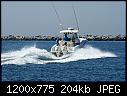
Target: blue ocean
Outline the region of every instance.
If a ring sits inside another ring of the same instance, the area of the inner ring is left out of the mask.
[[[125,41],[88,41],[84,48],[77,50],[68,57],[66,58],[58,58],[54,56],[54,55],[50,53],[50,48],[57,42],[53,41],[2,41],[1,65],[2,67],[2,81],[50,81],[73,82],[90,81],[94,82],[99,81],[125,81]]]

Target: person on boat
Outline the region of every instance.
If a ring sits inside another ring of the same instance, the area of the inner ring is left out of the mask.
[[[64,42],[63,39],[61,40],[59,40],[59,44],[60,46],[64,46]]]
[[[62,46],[62,50],[63,54],[66,54],[68,52],[67,47],[67,41],[66,43],[65,41],[64,46]]]
[[[56,40],[57,46],[59,46],[59,40],[60,40],[58,36]]]
[[[75,40],[75,45],[79,45],[80,43],[80,41],[77,37]]]
[[[65,34],[64,32],[64,41],[69,41],[69,39],[66,32]]]
[[[72,41],[74,45],[75,47],[75,45],[79,45],[80,44],[80,40],[78,38],[77,33],[73,33],[72,37]]]
[[[55,53],[56,56],[59,57],[64,54],[62,52],[62,51],[60,47],[61,46],[56,46],[55,49],[56,52]]]
[[[72,37],[72,33],[68,33],[68,41],[70,41]]]
[[[75,36],[73,32],[72,37],[72,41],[75,46]]]

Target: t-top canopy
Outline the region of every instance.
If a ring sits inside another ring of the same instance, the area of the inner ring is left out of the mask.
[[[68,28],[67,30],[63,30],[59,32],[62,33],[75,33],[79,32],[79,30],[75,30],[72,28]]]

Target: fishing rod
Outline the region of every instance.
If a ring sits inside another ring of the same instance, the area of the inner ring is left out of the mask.
[[[76,21],[76,24],[79,31],[79,26],[78,21],[75,10],[72,4],[72,9],[73,9]]]
[[[58,13],[52,1],[52,5],[57,17],[59,21],[60,25],[63,31],[63,29],[64,29],[62,25],[62,22]]]

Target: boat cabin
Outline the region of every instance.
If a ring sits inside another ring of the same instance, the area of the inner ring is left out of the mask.
[[[70,47],[72,47],[76,45],[79,45],[80,43],[80,41],[77,34],[79,31],[80,30],[76,30],[72,28],[68,28],[67,30],[63,30],[59,32],[64,34],[62,41],[63,40],[62,42],[63,42],[68,45],[70,45]],[[62,45],[63,45],[64,44],[62,44]]]

